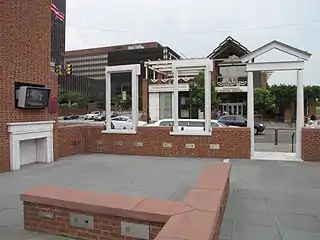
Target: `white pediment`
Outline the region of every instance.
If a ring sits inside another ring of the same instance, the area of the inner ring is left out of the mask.
[[[307,52],[291,46],[275,40],[271,42],[262,46],[251,52],[241,57],[240,60],[244,63],[256,58],[270,51],[275,49],[285,53],[289,55],[294,56],[301,60],[307,61],[311,58],[311,54]]]

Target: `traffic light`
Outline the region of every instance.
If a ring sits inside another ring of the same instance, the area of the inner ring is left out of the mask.
[[[72,65],[71,64],[67,64],[66,75],[72,75]]]
[[[57,64],[55,64],[55,72],[59,74],[61,71],[61,65]]]

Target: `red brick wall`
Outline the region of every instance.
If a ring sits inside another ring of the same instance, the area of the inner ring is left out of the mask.
[[[95,153],[124,154],[158,156],[212,157],[219,158],[239,158],[248,159],[250,155],[250,138],[249,129],[245,128],[215,128],[212,136],[169,136],[170,128],[162,127],[139,127],[136,135],[126,134],[101,134],[102,127],[96,126],[85,126],[67,126],[58,128],[61,133],[60,143],[60,156],[65,156],[79,153],[84,152]],[[220,148],[219,150],[210,149],[210,144],[219,144]],[[186,148],[186,144],[195,144],[195,149],[190,149]],[[172,145],[171,149],[162,145],[167,142]],[[73,145],[75,140],[81,141],[77,147]],[[142,142],[143,146],[134,146],[138,142]],[[85,140],[85,147],[82,145]]]
[[[302,131],[302,159],[305,161],[320,161],[320,129],[313,129],[303,128]]]
[[[7,123],[12,122],[42,121],[56,120],[56,114],[52,115],[45,110],[24,110],[15,108],[14,89],[14,85],[15,81],[44,85],[52,90],[52,95],[57,97],[57,76],[50,72],[50,58],[51,24],[50,0],[20,0],[18,1],[0,1],[1,16],[0,27],[1,31],[0,38],[0,54],[1,58],[0,75],[0,97],[1,101],[0,122],[0,172],[7,171],[10,169],[9,162],[9,137],[7,127]]]
[[[118,240],[128,240],[129,238],[121,235],[121,221],[131,222],[135,223],[146,224],[150,226],[150,239],[154,239],[160,231],[164,224],[155,222],[137,220],[105,215],[94,215],[94,229],[77,228],[70,225],[69,214],[75,211],[65,208],[63,208],[46,204],[41,204],[28,202],[24,202],[24,226],[26,230],[32,230],[40,232],[43,232],[55,235],[66,236],[76,238],[96,240],[96,239],[105,240],[113,239]],[[38,212],[41,211],[54,213],[55,217],[53,220],[39,217]],[[78,211],[79,214],[91,214],[89,213],[85,213]]]
[[[64,157],[87,152],[86,151],[86,128],[84,128],[82,124],[78,126],[61,126],[58,128],[59,140],[59,157]]]

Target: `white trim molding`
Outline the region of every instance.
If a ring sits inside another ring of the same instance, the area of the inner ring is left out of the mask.
[[[304,61],[282,61],[278,62],[265,62],[249,63],[247,64],[246,69],[247,72],[262,71],[278,71],[297,70],[303,70],[305,65]]]
[[[266,44],[247,54],[239,59],[243,62],[247,62],[260,56],[274,49],[281,51],[289,55],[294,56],[300,59],[307,61],[311,58],[311,54],[307,52],[302,50],[283,43],[275,40]]]
[[[140,64],[134,64],[130,65],[107,66],[106,67],[106,119],[105,124],[106,122],[106,130],[103,130],[102,133],[120,133],[111,128],[111,73],[117,73],[130,72],[132,77],[131,80],[131,85],[132,113],[132,131],[128,134],[135,134],[137,130],[139,114],[139,104],[138,100],[139,96],[138,87],[139,76],[141,72]],[[129,133],[126,131],[122,132],[123,133]]]
[[[37,157],[36,162],[48,163],[53,162],[53,125],[54,121],[44,121],[40,122],[23,122],[7,123],[8,131],[10,135],[10,143],[9,141],[10,149],[10,167],[11,171],[15,171],[20,169],[21,165],[21,161],[20,154],[21,156],[20,142],[26,140],[41,139],[42,143],[41,145],[37,146]]]

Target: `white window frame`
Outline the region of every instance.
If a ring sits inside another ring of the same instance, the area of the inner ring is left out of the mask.
[[[105,71],[106,75],[106,113],[106,122],[105,120],[106,129],[101,131],[102,133],[123,134],[136,134],[137,130],[139,114],[139,99],[138,86],[139,76],[141,73],[141,69],[140,64],[133,64],[129,65],[107,66],[106,67]],[[111,128],[111,73],[124,73],[129,71],[131,74],[131,87],[132,93],[131,91],[132,103],[132,129],[119,130]]]
[[[213,61],[209,59],[184,59],[182,60],[178,60],[172,61],[172,70],[174,77],[174,82],[173,80],[174,87],[172,103],[172,114],[174,122],[173,130],[169,135],[190,135],[205,136],[209,136],[212,134],[211,119],[211,83],[212,85],[211,77],[211,73],[213,70]],[[179,114],[178,113],[179,106],[178,105],[178,86],[179,72],[183,72],[187,70],[194,70],[199,72],[203,70],[205,79],[204,81],[205,87],[205,130],[201,132],[188,132],[180,131],[178,124],[179,119],[178,118]]]

